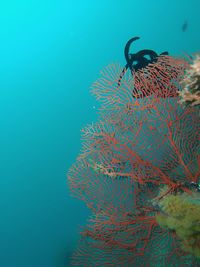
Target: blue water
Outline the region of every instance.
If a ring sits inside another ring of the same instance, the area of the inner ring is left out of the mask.
[[[98,76],[100,70],[106,65],[112,62],[124,63],[123,50],[126,41],[133,36],[142,37],[135,45],[136,51],[146,48],[155,50],[160,53],[166,50],[173,55],[180,55],[200,51],[200,39],[199,34],[200,18],[199,14],[200,6],[200,0],[142,0],[138,1],[132,0],[70,1],[58,0],[6,1],[0,2],[0,211],[0,267],[59,267],[70,266],[69,259],[78,239],[80,226],[85,225],[88,214],[85,204],[71,197],[67,184],[66,174],[68,169],[75,160],[81,147],[80,130],[86,124],[96,120],[98,111],[92,106],[99,106],[90,94],[89,89],[91,84]],[[182,26],[187,20],[187,28],[183,33]]]

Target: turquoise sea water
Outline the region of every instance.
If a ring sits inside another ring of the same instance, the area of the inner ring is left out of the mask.
[[[106,65],[112,62],[124,63],[123,51],[126,41],[135,35],[142,38],[134,45],[137,51],[145,48],[152,49],[160,53],[166,50],[172,55],[180,55],[195,52],[200,50],[199,28],[200,24],[200,0],[194,0],[142,0],[138,1],[132,0],[70,1],[59,0],[9,1],[0,2],[0,210],[0,267],[59,267],[70,266],[69,258],[78,240],[80,227],[86,223],[88,212],[83,203],[71,197],[67,184],[66,174],[68,169],[75,160],[81,147],[80,130],[86,124],[96,120],[97,110],[93,107],[98,105],[90,94],[90,85],[98,76],[100,70]],[[182,32],[182,26],[187,21],[187,29]]]

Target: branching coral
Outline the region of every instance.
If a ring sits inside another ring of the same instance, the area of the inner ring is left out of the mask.
[[[182,82],[183,89],[179,94],[181,97],[181,103],[185,103],[187,105],[195,106],[200,104],[200,55],[197,55],[190,65],[188,69],[186,71],[184,78]]]
[[[199,227],[197,211],[200,205],[196,198],[194,193],[191,198],[188,194],[194,186],[198,191],[200,168],[200,158],[199,154],[200,142],[200,116],[196,107],[185,107],[177,103],[179,84],[189,64],[185,61],[167,56],[162,56],[154,63],[136,72],[133,77],[128,72],[124,74],[119,87],[118,82],[121,71],[119,65],[112,64],[103,70],[100,77],[93,85],[93,94],[102,102],[99,121],[84,128],[82,132],[83,147],[76,162],[70,169],[68,175],[70,188],[74,195],[85,202],[93,213],[87,228],[81,233],[82,237],[78,247],[72,257],[72,265],[89,267],[98,266],[132,266],[143,267],[166,266],[170,267],[187,266],[200,267],[199,249]],[[160,187],[167,187],[161,197],[159,193]]]
[[[178,237],[182,242],[182,248],[183,250],[192,254],[198,258],[200,258],[200,192],[194,192],[190,195],[184,192],[180,192],[175,194],[169,194],[165,195],[164,192],[161,192],[157,199],[159,199],[157,202],[161,212],[156,215],[156,219],[159,225],[164,228],[168,229],[175,232]]]

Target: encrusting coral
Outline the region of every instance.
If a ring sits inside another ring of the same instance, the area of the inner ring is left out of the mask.
[[[177,237],[181,240],[182,244],[182,249],[186,252],[188,252],[198,258],[200,258],[200,192],[193,192],[190,194],[183,192],[176,193],[172,194],[165,194],[167,188],[164,188],[159,194],[159,196],[154,200],[154,204],[158,204],[160,211],[156,216],[156,221],[160,226],[176,233]]]

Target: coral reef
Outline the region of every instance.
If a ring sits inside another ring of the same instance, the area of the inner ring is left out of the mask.
[[[198,229],[194,212],[192,220],[178,221],[185,230],[187,236],[183,234],[171,223],[173,212],[185,212],[185,206],[195,209],[193,188],[192,184],[199,184],[200,168],[200,158],[199,154],[200,144],[200,117],[196,106],[185,106],[178,103],[180,83],[188,66],[186,61],[162,55],[155,64],[150,64],[147,68],[137,71],[133,77],[127,73],[123,76],[119,88],[118,81],[122,67],[117,64],[110,65],[101,72],[101,76],[93,85],[93,93],[102,104],[99,121],[84,128],[82,132],[83,145],[82,150],[76,162],[70,169],[68,175],[70,189],[76,197],[84,201],[93,214],[89,221],[89,225],[82,231],[80,243],[72,258],[72,264],[78,266],[116,266],[121,267],[125,266],[150,267],[158,266],[165,267],[191,266],[196,267],[200,266],[198,255],[199,243],[189,235],[189,231]],[[187,200],[184,208],[177,204],[175,211],[169,208],[176,203],[180,203],[181,197]],[[165,187],[164,193],[160,199],[160,189]],[[168,217],[164,217],[164,210],[169,212]],[[194,229],[189,224],[195,223]],[[190,199],[189,194],[193,194]]]

